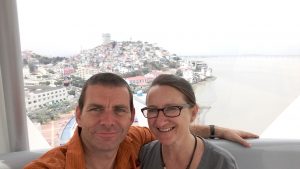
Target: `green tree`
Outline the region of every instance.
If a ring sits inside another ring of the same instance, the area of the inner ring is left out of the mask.
[[[72,76],[71,84],[74,86],[82,88],[85,82],[86,81],[82,78],[74,76]]]
[[[75,90],[71,90],[69,91],[68,92],[69,95],[74,95],[75,97]]]
[[[182,77],[183,75],[183,73],[181,69],[177,69],[176,73],[174,73],[178,76]]]
[[[146,67],[142,69],[142,72],[144,75],[150,72],[149,68],[147,67]]]
[[[49,78],[49,75],[42,75],[42,78]]]
[[[48,69],[47,71],[52,74],[56,74],[55,73],[52,69]]]
[[[173,62],[169,62],[168,65],[170,68],[178,68],[180,66],[179,63],[175,62],[171,61]]]
[[[53,83],[57,86],[61,86],[63,83],[63,81],[61,80],[57,80],[57,81]]]
[[[50,58],[46,57],[41,57],[38,59],[40,64],[50,64],[52,60]]]
[[[31,63],[28,64],[30,73],[34,73],[37,69],[37,66],[35,64]]]
[[[28,60],[27,59],[23,59],[23,65],[28,65]]]
[[[156,70],[162,70],[163,66],[161,63],[156,61],[157,62],[154,61],[150,63],[151,67]]]
[[[50,81],[46,81],[44,82],[39,82],[39,85],[46,85],[46,86],[50,85]]]

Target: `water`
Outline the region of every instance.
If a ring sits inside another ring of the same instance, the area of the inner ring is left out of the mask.
[[[206,82],[200,84],[194,85],[198,104],[207,108],[200,117],[200,121],[207,124],[215,124],[228,127],[246,130],[261,134],[282,111],[294,100],[300,95],[300,57],[296,56],[253,56],[239,57],[224,56],[220,57],[208,57],[196,58],[206,62],[213,70],[213,74],[216,78],[215,80]]]

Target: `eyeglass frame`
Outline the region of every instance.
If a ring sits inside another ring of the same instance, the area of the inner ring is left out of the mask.
[[[141,111],[144,117],[148,119],[157,118],[160,112],[161,111],[162,111],[165,117],[173,118],[176,117],[180,116],[182,109],[187,108],[191,108],[192,106],[190,104],[186,103],[187,104],[178,105],[166,106],[162,108],[146,107],[142,108]],[[166,115],[165,110],[167,108],[171,108],[169,107],[174,107],[178,108],[179,112],[178,115],[174,116],[172,116]],[[157,111],[156,116],[152,117],[150,117],[150,118],[146,116],[144,112],[146,110],[150,110],[148,109],[153,109]]]

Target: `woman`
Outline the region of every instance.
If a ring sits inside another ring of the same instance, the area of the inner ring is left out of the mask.
[[[157,169],[161,168],[176,169],[234,169],[238,168],[234,158],[229,152],[219,147],[208,142],[200,137],[193,136],[189,129],[190,124],[196,117],[199,108],[197,104],[194,92],[189,82],[182,78],[176,76],[174,75],[164,74],[157,77],[152,83],[147,94],[146,101],[147,107],[143,108],[142,111],[143,115],[147,118],[149,127],[158,140],[157,140],[145,145],[141,150],[140,155],[140,160],[142,168],[147,169]]]

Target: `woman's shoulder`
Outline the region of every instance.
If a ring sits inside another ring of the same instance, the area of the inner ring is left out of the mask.
[[[235,158],[229,151],[223,148],[208,141],[209,140],[202,139],[204,144],[204,151],[202,159],[204,161],[213,161],[215,162],[211,162],[216,164],[218,163],[223,163],[218,165],[220,166],[226,166],[229,168],[237,168],[237,166]]]
[[[150,142],[144,145],[141,149],[139,155],[139,160],[141,164],[142,168],[160,168],[161,166],[160,147],[160,143],[156,140],[151,142]]]
[[[142,147],[140,151],[139,156],[141,160],[147,160],[152,159],[156,157],[160,154],[160,144],[158,140],[153,140],[155,141],[152,141],[142,146]]]
[[[141,148],[141,152],[139,153],[146,154],[150,154],[156,152],[158,152],[160,149],[160,144],[158,140],[153,140],[155,141],[152,141],[142,146],[144,147]]]
[[[222,156],[222,155],[225,156],[231,156],[233,157],[231,153],[227,150],[215,144],[210,142],[210,141],[203,139],[203,140],[205,147],[205,151],[209,151],[214,154],[218,154]]]

